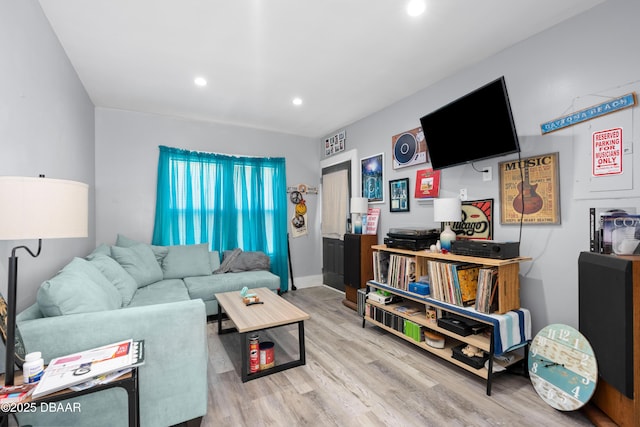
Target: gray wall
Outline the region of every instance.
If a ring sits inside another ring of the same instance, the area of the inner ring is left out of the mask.
[[[156,194],[158,146],[162,145],[184,149],[237,155],[286,157],[287,185],[305,184],[315,186],[319,185],[320,173],[318,166],[320,161],[315,140],[307,138],[246,128],[110,109],[96,108],[96,200],[99,207],[96,215],[98,243],[112,244],[119,233],[144,242],[150,242],[153,230]],[[319,226],[313,224],[307,236],[291,239],[291,248],[294,277],[319,275],[321,267],[321,240],[319,234]],[[319,195],[307,195],[308,223],[315,224],[318,218]],[[289,219],[293,214],[293,204],[289,203]]]
[[[45,240],[41,255],[35,259],[22,249],[15,254],[19,257],[18,276],[18,310],[34,302],[37,289],[42,281],[56,272],[74,256],[86,254],[94,245],[94,108],[37,2],[29,0],[2,0],[0,4],[0,103],[0,175],[33,176],[44,174],[50,178],[75,180],[90,184],[89,226],[90,238]],[[14,246],[25,245],[36,251],[38,241],[0,241],[0,291],[6,296],[7,260]]]
[[[640,207],[638,172],[634,178],[634,192],[611,192],[606,199],[578,200],[574,198],[574,161],[576,150],[584,151],[591,141],[572,128],[541,137],[539,125],[573,110],[568,110],[576,98],[620,88],[621,94],[638,90],[640,75],[640,57],[637,53],[640,37],[637,31],[637,18],[640,14],[640,3],[635,0],[608,1],[584,14],[514,46],[491,58],[446,79],[373,115],[346,127],[349,148],[356,148],[361,158],[381,152],[385,153],[385,180],[409,177],[412,190],[416,171],[426,165],[393,170],[391,164],[391,137],[403,131],[419,127],[419,117],[500,76],[505,75],[521,145],[523,157],[559,151],[561,183],[561,225],[525,225],[522,232],[521,254],[535,259],[521,265],[521,302],[532,311],[534,333],[548,323],[564,323],[574,326],[578,323],[578,296],[577,259],[580,251],[589,250],[589,207],[624,206]],[[499,182],[497,176],[498,162],[516,158],[509,156],[493,160],[477,162],[476,167],[493,166],[494,176],[492,182],[483,182],[481,175],[468,165],[442,170],[441,196],[455,197],[463,187],[468,190],[468,200],[491,198],[495,200],[495,241],[518,241],[518,226],[499,224]],[[379,236],[380,241],[390,227],[436,227],[431,204],[417,204],[412,196],[410,213],[390,213],[388,203],[383,204]],[[638,140],[638,107],[632,110],[634,123],[633,138]],[[636,147],[632,162],[640,166],[640,150]],[[479,130],[478,143],[487,140]],[[607,99],[595,97],[594,105]],[[608,117],[615,121],[615,114]]]
[[[0,3],[0,147],[0,175],[46,176],[87,182],[91,189],[89,239],[47,240],[38,260],[20,252],[19,308],[34,301],[37,286],[74,256],[88,253],[96,242],[112,243],[117,232],[148,241],[152,233],[158,144],[183,148],[246,155],[287,156],[288,184],[318,185],[322,152],[320,141],[269,132],[120,111],[96,109],[94,130],[94,108],[35,0],[5,0]],[[571,129],[541,137],[538,124],[566,113],[575,98],[612,89],[640,79],[640,59],[635,51],[640,39],[635,29],[640,3],[634,0],[609,1],[593,10],[504,51],[421,92],[347,127],[347,149],[357,149],[361,157],[385,151],[387,180],[409,176],[413,185],[416,167],[392,171],[390,161],[391,135],[416,127],[420,116],[500,75],[506,76],[524,156],[556,151],[560,152],[562,224],[555,226],[524,226],[521,252],[535,259],[522,265],[522,305],[532,310],[535,330],[552,321],[577,325],[577,255],[588,248],[588,207],[639,206],[639,197],[618,196],[614,199],[579,200],[574,198],[574,153],[588,142],[577,137]],[[308,196],[310,236],[291,240],[295,277],[315,276],[321,274],[321,245],[318,209],[320,196]],[[444,171],[441,195],[450,196],[467,187],[470,199],[499,197],[498,181],[485,182],[467,165]],[[413,200],[410,214],[388,213],[388,205],[383,205],[380,236],[393,226],[433,226],[431,205],[418,205]],[[6,261],[12,247],[28,242],[0,242],[0,277],[6,277]],[[496,216],[496,240],[518,239],[517,226],[500,226]],[[502,159],[480,162],[477,166],[496,165]],[[0,278],[0,290],[5,291],[6,281]],[[99,208],[95,217],[93,194]],[[633,109],[636,128],[638,111]]]

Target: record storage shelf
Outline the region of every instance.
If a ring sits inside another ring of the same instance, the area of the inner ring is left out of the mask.
[[[427,321],[426,316],[408,316],[393,309],[404,303],[384,304],[366,299],[366,304],[389,312],[397,316],[411,321],[425,328],[439,333],[445,336],[445,347],[441,349],[429,346],[425,341],[418,341],[377,321],[365,313],[363,320],[363,326],[368,322],[405,340],[465,370],[486,380],[486,394],[491,395],[491,383],[494,375],[493,368],[493,358],[494,354],[493,341],[493,325],[471,315],[457,314],[486,324],[490,331],[490,336],[480,334],[474,335],[462,336]],[[500,286],[498,313],[504,313],[511,310],[520,308],[519,293],[519,262],[532,260],[527,257],[520,257],[506,260],[455,255],[450,253],[446,254],[390,248],[385,245],[374,245],[372,250],[383,251],[408,256],[416,257],[417,277],[426,275],[427,261],[434,259],[444,261],[461,261],[486,266],[498,267],[499,271],[498,275]],[[452,357],[452,349],[464,343],[472,345],[488,353],[489,357],[488,367],[475,368]],[[447,311],[445,305],[436,300],[373,281],[368,281],[366,290],[379,289],[386,291],[423,305],[437,308],[439,314],[443,311]],[[517,354],[511,365],[518,363],[523,359],[523,355]]]

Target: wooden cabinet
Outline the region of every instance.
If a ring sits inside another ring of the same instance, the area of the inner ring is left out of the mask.
[[[594,351],[598,365],[598,382],[591,403],[597,407],[619,426],[640,426],[640,256],[618,256],[584,252],[579,255],[579,330],[589,341]]]
[[[521,361],[526,356],[530,336],[526,336],[527,321],[523,321],[519,331],[512,336],[502,337],[499,325],[504,325],[505,318],[510,316],[497,313],[491,315],[480,313],[469,308],[458,306],[374,281],[367,282],[368,293],[381,290],[400,297],[404,300],[399,303],[383,304],[370,298],[366,299],[363,327],[369,322],[397,336],[486,380],[488,396],[491,392],[491,383],[494,372],[494,356],[510,352],[508,365],[512,365]],[[460,261],[498,268],[498,280],[500,284],[499,303],[500,313],[516,310],[519,317],[525,318],[529,316],[528,310],[520,309],[519,290],[519,262],[531,260],[525,257],[503,260],[444,254],[388,248],[384,245],[375,245],[373,250],[393,253],[416,258],[416,277],[427,276],[427,261],[434,259],[445,261]],[[480,325],[484,332],[461,335],[432,321],[426,313],[435,311],[438,319],[444,317],[459,316]],[[446,337],[444,348],[437,348],[429,345],[422,338],[419,342],[415,337],[411,337],[397,327],[398,321],[394,316],[418,325],[421,332],[433,331]],[[467,344],[483,351],[488,361],[487,366],[478,367],[458,358],[453,358],[454,348],[466,347]],[[424,313],[411,315],[396,309],[400,306],[405,307],[406,301],[423,309]],[[508,341],[513,344],[507,349],[501,344]],[[524,351],[512,351],[524,347]]]
[[[344,305],[355,310],[357,309],[357,290],[366,286],[367,281],[373,278],[373,268],[372,264],[373,252],[372,246],[377,244],[377,235],[355,234],[344,234],[344,276],[345,294]]]

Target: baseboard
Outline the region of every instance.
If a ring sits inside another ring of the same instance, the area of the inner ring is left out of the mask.
[[[323,282],[322,275],[316,275],[312,276],[294,277],[294,283],[297,289],[322,285]]]

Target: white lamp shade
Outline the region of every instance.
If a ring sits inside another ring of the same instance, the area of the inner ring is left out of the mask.
[[[461,221],[462,217],[461,200],[458,198],[435,198],[434,201],[434,222],[442,222]]]
[[[0,177],[0,240],[44,239],[53,238],[75,238],[88,236],[88,185],[80,182],[45,178],[21,177],[5,177]]]
[[[367,198],[357,197],[352,197],[350,203],[351,204],[350,208],[350,212],[353,213],[358,213],[363,214],[368,212],[368,200]]]

